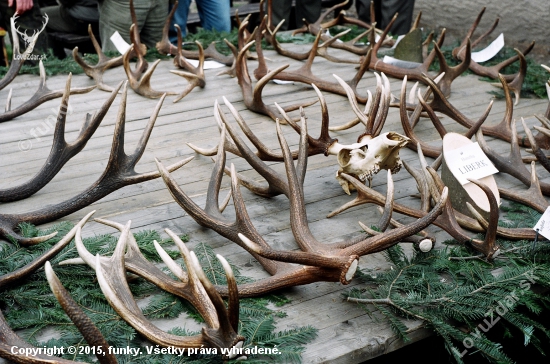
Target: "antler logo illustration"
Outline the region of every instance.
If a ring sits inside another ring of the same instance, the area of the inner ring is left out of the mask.
[[[25,53],[28,54],[32,53],[33,50],[39,35],[43,32],[48,22],[49,18],[47,14],[44,14],[43,16],[45,20],[41,29],[39,30],[34,29],[32,35],[28,35],[26,30],[23,32],[20,31],[18,26],[15,27],[15,22],[19,16],[19,14],[15,13],[11,20],[12,22],[12,27],[14,27],[17,33],[21,36],[25,43],[26,49]]]

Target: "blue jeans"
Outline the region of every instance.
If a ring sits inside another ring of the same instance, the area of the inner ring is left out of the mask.
[[[206,30],[213,30],[231,32],[230,5],[229,0],[196,0],[196,4],[202,27]],[[171,36],[170,40],[175,43],[176,39],[176,30],[173,24],[178,24],[182,31],[182,36],[186,36],[186,27],[189,8],[191,0],[179,0],[178,7],[173,17],[170,29]]]

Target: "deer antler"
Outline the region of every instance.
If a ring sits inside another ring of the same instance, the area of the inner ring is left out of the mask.
[[[47,101],[63,96],[65,90],[55,90],[53,91],[48,88],[46,84],[46,73],[41,59],[39,63],[40,75],[40,83],[38,89],[31,98],[17,108],[12,110],[10,109],[11,103],[11,91],[8,97],[6,111],[0,115],[0,122],[9,121],[34,109],[38,106]],[[88,86],[90,87],[76,88],[70,89],[70,94],[83,94],[89,92],[97,86]]]
[[[307,161],[307,132],[305,118],[302,119],[300,143],[297,168],[293,164],[292,155],[284,138],[279,124],[277,121],[277,133],[284,157],[287,180],[265,165],[252,153],[242,149],[241,153],[247,160],[270,184],[271,188],[285,194],[290,200],[290,214],[291,228],[296,241],[302,251],[279,251],[272,249],[254,227],[248,215],[240,191],[237,175],[233,164],[231,168],[232,194],[237,217],[234,222],[228,220],[218,211],[218,195],[225,162],[225,135],[222,131],[216,162],[208,189],[206,206],[204,210],[197,206],[181,189],[160,163],[158,165],[171,194],[184,210],[200,224],[210,228],[241,246],[253,255],[272,276],[261,281],[239,286],[239,295],[244,296],[253,296],[281,288],[319,281],[339,281],[345,285],[351,280],[357,267],[357,256],[379,251],[392,245],[404,237],[421,230],[439,214],[446,198],[445,192],[440,202],[431,212],[411,225],[374,237],[362,239],[354,239],[352,244],[338,243],[347,246],[342,248],[322,244],[314,238],[308,227],[302,187]],[[225,295],[225,289],[220,286],[220,291]]]
[[[521,63],[526,64],[524,57],[526,55],[533,49],[535,42],[533,41],[522,53],[516,50],[517,55],[510,58],[495,65],[488,67],[482,66],[473,60],[470,60],[469,69],[477,75],[498,79],[502,69],[515,62],[519,59]],[[465,47],[468,40],[472,38],[473,34],[478,26],[487,7],[483,7],[479,14],[461,43],[458,47],[454,48],[452,52],[453,57],[462,61],[467,57]],[[502,75],[507,82],[519,83],[519,89],[516,84],[511,87],[516,92],[516,105],[519,99],[519,94],[525,73],[524,65],[520,65],[520,72],[513,75]],[[491,34],[498,24],[500,18],[497,18],[490,29],[476,39],[472,44],[472,49],[484,39]]]
[[[141,254],[134,238],[130,231],[130,221],[124,226],[120,224],[104,220],[98,221],[119,229],[121,234],[114,252],[110,258],[91,255],[86,249],[81,240],[80,236],[81,230],[77,231],[77,248],[82,259],[95,270],[100,287],[108,302],[126,322],[151,341],[162,346],[184,348],[199,347],[203,346],[221,348],[231,348],[235,346],[241,347],[244,338],[236,333],[237,328],[232,323],[238,322],[238,304],[235,304],[238,294],[233,273],[223,258],[218,257],[226,269],[226,274],[228,278],[230,302],[233,302],[228,311],[220,297],[204,276],[198,262],[194,263],[192,257],[185,245],[178,236],[168,229],[166,231],[180,250],[187,268],[187,274],[176,263],[172,261],[156,242],[155,247],[168,266],[182,282],[177,282],[168,277],[159,269],[144,258]],[[144,316],[134,300],[125,278],[126,268],[131,271],[189,301],[198,310],[205,320],[207,327],[203,329],[201,334],[190,337],[183,337],[166,333],[155,326]]]
[[[182,93],[179,94],[173,102],[175,103],[183,98],[196,87],[205,88],[206,82],[204,72],[204,51],[199,41],[195,42],[199,49],[199,64],[197,68],[193,67],[185,58],[182,53],[181,30],[177,24],[176,27],[178,34],[178,52],[174,60],[175,65],[188,71],[187,72],[170,70],[170,72],[177,75],[185,78],[189,83]]]
[[[88,214],[76,225],[56,244],[43,254],[31,262],[13,272],[0,276],[0,288],[12,284],[34,272],[45,264],[46,275],[53,293],[61,304],[65,311],[90,345],[103,348],[103,353],[96,356],[101,364],[113,364],[118,362],[113,355],[109,353],[108,345],[100,332],[67,293],[55,275],[48,260],[52,258],[71,242],[76,233],[86,222],[94,212],[93,211]],[[49,363],[74,364],[76,362],[40,353],[38,350],[34,351],[38,354],[31,357],[28,355],[19,355],[18,350],[14,350],[14,348],[34,349],[34,347],[20,338],[10,327],[0,312],[0,357],[16,363]]]
[[[19,214],[0,214],[0,235],[18,240],[23,245],[35,244],[48,239],[50,237],[25,238],[14,231],[20,222],[29,222],[37,225],[52,221],[77,211],[118,189],[128,185],[144,182],[161,176],[158,172],[142,173],[136,173],[134,169],[144,151],[164,98],[160,99],[151,117],[133,154],[127,155],[124,150],[124,131],[127,93],[127,86],[125,83],[122,92],[122,98],[119,108],[110,156],[105,170],[97,181],[80,194],[66,201],[31,212]],[[191,157],[169,166],[169,169],[175,170],[191,160]]]
[[[91,25],[88,25],[88,33],[98,57],[98,61],[96,65],[92,66],[86,63],[81,57],[78,52],[78,47],[75,47],[72,52],[73,58],[82,68],[87,76],[93,78],[99,90],[107,91],[111,91],[114,89],[103,82],[103,75],[106,70],[110,68],[117,67],[123,64],[122,55],[115,58],[108,58],[103,52],[93,33]]]
[[[283,120],[283,117],[278,110],[275,109],[264,104],[262,97],[262,93],[263,89],[269,81],[277,76],[280,72],[288,67],[288,65],[282,66],[270,72],[261,78],[253,88],[252,86],[252,82],[249,74],[245,55],[248,50],[254,44],[253,40],[239,51],[236,63],[236,74],[243,96],[244,102],[247,108],[255,112],[269,116],[274,120],[278,119]],[[308,106],[314,103],[313,102],[305,105],[294,105],[286,107],[284,111],[290,111],[298,109],[301,106]]]
[[[51,151],[44,165],[41,169],[32,179],[21,185],[10,188],[0,190],[0,202],[8,202],[20,200],[29,197],[38,191],[48,183],[59,171],[65,164],[69,160],[81,151],[99,126],[115,98],[117,93],[122,85],[122,81],[118,86],[111,94],[99,111],[92,116],[88,114],[77,139],[70,144],[65,141],[65,128],[70,91],[71,77],[69,73],[58,114]]]
[[[277,79],[288,81],[293,81],[308,84],[315,84],[319,89],[346,96],[346,92],[340,84],[324,80],[314,75],[311,70],[314,59],[317,54],[318,44],[321,33],[319,33],[309,52],[306,63],[298,69],[293,71],[279,71],[276,75]],[[256,79],[265,78],[269,71],[263,53],[261,46],[261,39],[262,31],[256,32],[256,49],[258,56],[258,67],[254,72]],[[358,83],[366,71],[369,57],[367,57],[367,61],[363,60],[360,68],[351,82],[354,91]],[[359,102],[366,103],[366,98],[356,95]],[[265,28],[265,17],[259,29]]]

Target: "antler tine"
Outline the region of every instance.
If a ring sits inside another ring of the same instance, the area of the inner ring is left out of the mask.
[[[482,130],[478,131],[476,135],[476,138],[480,146],[484,152],[490,159],[498,170],[502,173],[506,173],[514,177],[519,180],[527,186],[530,186],[531,182],[531,175],[523,163],[516,135],[515,121],[511,121],[512,139],[510,143],[510,151],[509,155],[505,157],[500,154],[493,151],[487,144],[483,135]],[[546,183],[540,183],[542,193],[546,195],[550,194],[550,184]]]
[[[224,144],[227,138],[226,135],[226,125],[223,123],[222,128],[220,135],[220,140],[216,157],[216,162],[211,174],[211,178],[209,182],[207,193],[207,199],[205,207],[205,212],[221,216],[221,212],[219,212],[219,193],[225,165],[226,161],[226,156],[224,146]]]
[[[238,327],[238,312],[232,311],[229,313],[220,295],[212,284],[205,275],[194,252],[190,252],[190,259],[192,266],[200,280],[217,311],[219,320],[219,328],[203,328],[202,333],[210,343],[217,347],[241,347],[244,343],[245,338],[239,335],[233,325],[233,320]],[[237,303],[237,311],[238,309],[238,295],[237,286],[231,269],[225,260],[217,255],[224,268],[228,281],[229,299],[233,306],[231,310],[235,310],[235,300]],[[224,359],[228,359],[229,355],[224,355]]]
[[[112,192],[122,187],[160,177],[158,172],[143,173],[139,174],[135,172],[134,168],[140,157],[153,124],[155,120],[150,120],[148,125],[141,138],[141,143],[133,154],[128,156],[124,152],[125,97],[127,89],[125,84],[123,91],[123,99],[120,104],[111,153],[106,169],[97,181],[80,194],[66,201],[34,211],[21,214],[10,215],[6,214],[0,214],[0,233],[4,236],[11,236],[22,244],[31,244],[42,241],[46,237],[30,238],[24,238],[13,231],[20,222],[27,222],[35,224],[41,224],[52,221],[77,211],[83,207],[87,206]],[[168,167],[171,171],[179,168],[191,160],[192,156]]]
[[[319,89],[315,84],[310,84],[316,93],[321,107],[322,122],[321,123],[321,129],[319,137],[315,139],[308,134],[307,133],[308,143],[308,155],[315,155],[323,153],[325,156],[329,156],[329,149],[338,142],[338,139],[331,138],[329,132],[329,114],[325,98]],[[287,122],[296,132],[301,133],[301,127],[292,120],[286,116],[286,114],[282,111],[283,116]],[[279,108],[280,112],[281,110],[276,102],[275,105]]]
[[[530,130],[526,124],[524,119],[522,116],[521,120],[523,128],[530,143],[532,152],[536,157],[540,164],[548,171],[550,171],[550,161],[542,150],[537,144],[537,143]]]
[[[391,99],[391,92],[389,80],[384,73],[381,73],[382,81],[383,79],[384,85],[381,95],[381,101],[376,114],[371,114],[371,118],[374,117],[373,129],[372,136],[375,137],[379,135],[383,127],[387,117],[390,105]],[[358,137],[362,138],[363,136]]]
[[[169,31],[173,16],[178,6],[178,0],[176,0],[173,5],[171,10],[167,17],[163,27],[162,36],[161,40],[156,43],[156,48],[159,53],[166,55],[177,54],[177,48],[170,42],[169,37]]]
[[[383,212],[377,224],[377,226],[381,232],[385,232],[388,226],[389,226],[392,215],[393,210],[394,198],[394,184],[390,169],[387,172],[387,187],[386,200]]]
[[[126,241],[130,232],[130,221],[125,226],[112,256],[107,259],[101,259],[98,253],[96,257],[95,269],[98,283],[106,299],[116,312],[129,324],[149,340],[159,345],[179,347],[195,347],[207,344],[202,335],[182,338],[181,336],[169,334],[157,328],[145,317],[136,303],[132,295],[125,277],[124,258],[124,252],[126,245]]]
[[[519,102],[521,90],[523,83],[527,70],[527,63],[525,58],[523,54],[516,48],[514,48],[515,53],[516,52],[520,62],[519,71],[512,80],[505,80],[506,83],[507,81],[508,89],[515,93],[514,94],[515,98],[514,105],[517,105]],[[501,83],[494,83],[493,86],[504,88],[504,85],[501,79]],[[504,80],[504,77],[499,74],[499,79],[502,77]],[[507,90],[504,91],[507,92]]]
[[[362,121],[358,118],[355,118],[355,119],[348,122],[339,126],[329,127],[328,131],[341,131],[349,129],[360,123]],[[372,94],[370,90],[367,90],[367,102],[365,108],[364,114],[367,114],[368,110],[372,107],[372,102],[373,98]]]
[[[333,36],[328,40],[324,41],[317,49],[317,55],[321,56],[331,62],[339,63],[356,64],[361,63],[361,59],[345,59],[333,56],[328,53],[328,48],[334,45],[334,43],[338,41],[343,36],[351,31],[351,29],[347,29]]]
[[[240,304],[238,296],[238,289],[235,277],[232,268],[224,257],[216,253],[216,257],[220,262],[224,269],[227,281],[229,296],[228,306],[229,320],[234,331],[238,333],[239,315],[239,308]]]
[[[96,83],[98,89],[105,91],[112,91],[113,87],[106,85],[103,81],[103,75],[105,70],[122,65],[123,61],[121,56],[114,58],[107,57],[103,52],[93,33],[91,25],[88,25],[88,33],[98,57],[98,61],[96,65],[92,66],[86,63],[81,57],[78,52],[78,47],[75,47],[72,52],[73,58],[82,68],[86,75],[93,79]]]
[[[469,67],[475,74],[492,78],[496,80],[501,70],[519,59],[519,55],[516,55],[495,65],[488,67],[482,66],[471,59],[469,63]],[[467,40],[471,38],[481,19],[485,10],[485,6],[481,11],[470,29],[460,45],[452,50],[452,54],[456,59],[463,60],[465,54],[464,50]],[[499,22],[499,18],[497,17],[491,28],[472,42],[472,49],[482,40],[488,36],[495,29]],[[527,55],[533,48],[535,43],[534,41],[524,50],[523,55]],[[504,78],[509,82],[513,80],[518,75],[505,75]]]
[[[263,177],[265,178],[269,185],[267,190],[263,192],[273,196],[288,192],[287,182],[283,180],[280,175],[275,172],[248,147],[236,132],[229,122],[224,121],[228,131],[235,143],[242,157],[246,159],[249,164]],[[252,192],[256,192],[253,189]]]
[[[189,83],[182,93],[180,93],[173,102],[178,102],[196,87],[205,88],[206,82],[204,72],[204,51],[200,42],[196,41],[199,51],[199,64],[197,68],[188,63],[181,52],[181,29],[176,24],[178,32],[178,54],[174,61],[177,66],[188,70],[189,72],[176,71],[172,70],[170,72],[185,78]]]
[[[484,113],[477,122],[472,121],[463,114],[451,104],[450,104],[437,85],[428,77],[424,77],[424,80],[432,90],[433,99],[428,105],[435,111],[441,112],[456,121],[460,124],[469,129],[473,127],[482,120],[486,118],[492,106],[492,101]],[[511,133],[512,133],[510,124],[512,119],[513,109],[513,105],[509,96],[505,90],[506,102],[506,111],[503,118],[499,124],[488,126],[482,126],[481,129],[485,135],[490,135],[509,142],[511,141]],[[507,88],[507,85],[503,87]],[[501,81],[505,83],[502,79]]]
[[[308,58],[311,51],[311,48],[309,51],[302,53],[293,52],[283,48],[280,44],[277,39],[276,34],[284,22],[285,20],[284,18],[277,26],[272,32],[268,27],[268,31],[270,34],[269,39],[271,44],[274,48],[277,53],[290,58],[301,61]],[[319,32],[316,37],[320,38],[321,34]],[[320,40],[316,40],[317,42]]]
[[[69,244],[74,237],[78,229],[82,227],[95,212],[96,211],[91,211],[78,222],[60,241],[50,248],[44,253],[26,265],[10,273],[0,276],[0,288],[13,283],[27,276],[38,269],[43,266],[44,263],[52,258]],[[56,232],[50,235],[50,239],[58,233]]]
[[[29,197],[45,186],[59,171],[65,164],[69,160],[83,149],[101,122],[115,98],[117,93],[122,85],[122,81],[118,86],[104,103],[98,112],[90,119],[85,120],[78,137],[74,142],[68,144],[65,140],[65,126],[70,89],[71,75],[69,75],[60,107],[54,132],[52,147],[49,156],[40,171],[30,180],[22,185],[6,189],[0,190],[0,202],[8,202],[20,200]]]
[[[277,74],[277,79],[288,81],[300,82],[307,84],[316,84],[320,89],[342,95],[346,95],[345,91],[338,83],[326,81],[314,75],[311,69],[314,59],[317,54],[318,44],[320,37],[318,36],[314,42],[308,56],[307,60],[299,69],[292,71],[282,71]],[[259,32],[256,37],[256,47],[259,63],[258,67],[254,72],[256,79],[263,79],[267,77],[268,72],[268,68],[263,55],[263,51],[261,47],[261,32]],[[365,66],[360,68],[353,82],[354,82],[353,87],[357,86],[356,84],[368,67]],[[366,98],[358,97],[357,97],[360,102],[366,102]],[[287,111],[298,108],[296,107],[286,107]],[[260,26],[265,26],[264,20]],[[318,35],[320,35],[322,30],[320,30]],[[310,105],[301,105],[305,107]]]
[[[53,91],[48,88],[46,84],[46,73],[41,59],[39,63],[40,75],[40,83],[37,90],[30,99],[15,109],[7,111],[0,115],[0,122],[8,121],[34,109],[38,106],[47,101],[60,97],[64,95],[65,90],[55,90]],[[90,87],[74,88],[70,90],[70,94],[83,94],[91,91],[97,87],[95,86],[88,86]]]
[[[110,346],[98,329],[65,289],[48,261],[45,265],[45,273],[51,290],[63,309],[67,314],[83,336],[86,341],[91,346],[98,348],[103,350],[97,352],[96,356],[101,364],[108,364],[117,363],[117,358],[109,351]]]
[[[430,209],[430,199],[431,197],[427,181],[424,173],[415,168],[413,168],[410,164],[403,160],[403,164],[405,168],[411,175],[416,180],[417,188],[420,193],[421,206],[420,209],[425,212],[428,212]],[[421,148],[419,147],[419,151],[421,152]]]
[[[369,116],[365,115],[360,109],[358,105],[356,95],[352,89],[345,81],[335,74],[333,76],[343,88],[347,95],[349,103],[353,111],[359,120],[361,122],[365,125],[366,131],[365,129],[365,134],[372,135],[373,131],[374,115],[370,114]]]
[[[528,190],[521,191],[513,190],[509,189],[499,188],[499,192],[501,196],[507,199],[515,201],[521,203],[530,207],[542,213],[550,206],[542,194],[540,185],[539,180],[537,176],[535,167],[536,163],[533,161],[531,164],[531,183]]]
[[[420,146],[425,154],[431,157],[435,158],[441,154],[442,149],[439,147],[432,146],[424,142],[418,137],[416,135],[412,126],[420,117],[423,105],[421,102],[417,104],[411,116],[408,115],[406,103],[406,95],[407,75],[403,79],[400,97],[400,118],[402,126],[406,136],[411,139],[414,143],[408,143],[408,146],[411,150],[418,151]],[[439,132],[445,132],[444,128],[438,128],[438,124],[434,122],[434,125]]]
[[[499,248],[496,242],[496,235],[499,217],[499,208],[498,203],[491,189],[480,181],[475,179],[467,179],[480,188],[486,195],[488,199],[490,207],[489,220],[489,224],[486,229],[485,238],[482,244],[475,240],[472,240],[471,245],[477,250],[481,252],[489,259],[494,258],[499,252]],[[475,215],[479,222],[480,215],[471,204],[467,203],[468,209]]]
[[[417,233],[435,221],[448,205],[448,190],[446,186],[441,193],[441,197],[436,205],[431,211],[412,223],[389,231],[366,239],[342,250],[342,253],[347,254],[353,254],[362,255],[369,254],[381,251],[389,247],[394,245],[403,238]],[[356,179],[346,174],[342,174],[343,177],[351,183]],[[354,185],[362,184],[357,181]]]
[[[214,117],[218,125],[218,130],[221,132],[225,120],[225,116],[219,105],[218,100],[214,100]],[[201,148],[197,146],[192,143],[186,143],[191,149],[200,154],[206,156],[213,156],[217,154],[218,150],[218,145],[215,146],[209,149]],[[238,149],[230,138],[226,138],[225,143],[225,150],[230,152],[236,155],[240,156]]]
[[[451,85],[455,78],[459,76],[466,71],[469,67],[471,59],[471,44],[468,38],[465,51],[466,55],[460,64],[456,66],[452,67],[448,65],[446,60],[437,43],[434,43],[434,49],[439,61],[440,67],[440,74],[444,73],[445,75],[438,84],[441,90],[446,97],[449,97],[451,93]]]
[[[224,95],[223,99],[226,106],[230,111],[234,118],[237,122],[243,132],[257,150],[256,155],[264,161],[283,161],[283,156],[281,152],[276,152],[267,147],[251,130],[246,122],[237,110],[229,101]],[[223,115],[223,113],[220,108],[218,113],[221,118],[223,123],[227,123]],[[239,151],[237,150],[234,152],[226,148],[227,150],[232,152],[232,153],[240,155]],[[278,110],[284,115],[284,111],[282,108]],[[293,152],[293,156],[296,157],[298,152]]]
[[[454,48],[452,52],[453,57],[458,58],[459,53],[461,53],[465,47],[467,43],[472,37],[479,24],[484,13],[487,7],[483,7],[472,25],[463,39],[461,43],[458,47]],[[487,32],[474,41],[473,46],[475,47],[478,43],[492,32],[498,23],[499,18],[497,18],[492,28]]]
[[[41,353],[31,358],[27,356],[22,357],[21,355],[14,353],[14,348],[34,348],[34,347],[20,338],[10,327],[0,311],[0,331],[2,334],[0,337],[0,357],[15,363],[32,363],[41,363],[77,364],[76,362],[52,356],[49,356]]]

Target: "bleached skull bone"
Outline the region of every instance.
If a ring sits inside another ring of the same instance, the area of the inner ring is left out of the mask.
[[[337,173],[336,177],[344,190],[348,195],[354,189],[352,185],[340,176],[341,173],[345,173],[354,177],[363,182],[372,179],[373,175],[377,173],[382,169],[387,169],[396,174],[401,169],[402,163],[398,151],[408,143],[409,138],[394,132],[386,132],[374,138],[366,138],[360,142],[349,145],[338,144],[329,150],[329,154],[336,154],[340,168]]]

